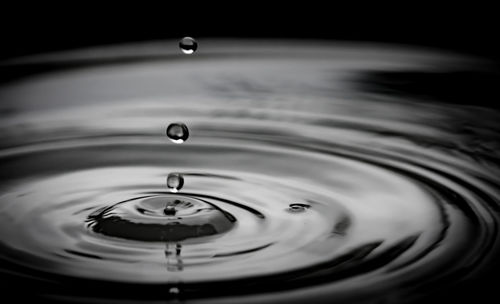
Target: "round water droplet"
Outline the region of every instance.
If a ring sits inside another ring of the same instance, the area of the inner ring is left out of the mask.
[[[170,190],[172,192],[176,192],[180,190],[183,186],[184,182],[183,176],[180,174],[176,173],[172,173],[168,175],[167,180],[167,186]]]
[[[197,49],[198,44],[196,40],[190,37],[183,37],[179,42],[179,46],[181,50],[184,54],[193,54]]]
[[[189,136],[189,131],[186,125],[182,123],[173,123],[168,126],[166,130],[166,134],[172,142],[180,144],[187,140]]]
[[[306,211],[309,207],[310,209],[310,205],[297,203],[293,203],[295,204],[290,204],[286,211],[288,211],[292,213],[298,213]]]
[[[179,294],[180,291],[179,288],[175,287],[171,287],[169,290],[169,293],[172,294]]]

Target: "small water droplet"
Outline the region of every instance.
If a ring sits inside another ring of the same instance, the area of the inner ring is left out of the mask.
[[[177,212],[174,206],[166,206],[164,210],[165,215],[172,216],[174,216],[176,213]]]
[[[288,211],[292,213],[298,213],[306,211],[309,207],[310,209],[310,205],[297,203],[293,203],[292,205],[291,203],[287,209],[287,211]]]
[[[179,294],[180,291],[179,288],[175,287],[171,287],[169,290],[169,293],[172,294]]]
[[[189,136],[189,131],[186,125],[182,123],[173,123],[168,126],[166,130],[166,134],[172,142],[180,144],[187,140]]]
[[[176,192],[180,190],[183,186],[184,182],[183,176],[180,174],[176,173],[172,173],[167,176],[167,186],[170,190],[172,192]]]
[[[184,54],[193,54],[197,49],[198,45],[197,41],[193,38],[189,37],[183,37],[179,42],[179,46],[181,50]]]
[[[182,186],[184,186],[184,177],[182,177],[182,175],[178,173],[170,173],[167,177],[167,184],[168,190],[169,188],[171,192],[176,192],[182,189]]]

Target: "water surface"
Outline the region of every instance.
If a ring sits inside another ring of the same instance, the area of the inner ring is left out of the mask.
[[[210,303],[325,302],[396,303],[413,302],[478,278],[495,263],[498,253],[499,169],[499,114],[482,100],[454,98],[449,89],[438,89],[442,75],[474,75],[485,75],[491,81],[486,62],[451,54],[381,45],[341,45],[333,43],[206,41],[193,57],[180,54],[174,41],[40,56],[4,63],[0,99],[0,180],[0,274],[14,286],[29,287],[27,294],[50,300],[108,303],[117,301]],[[177,145],[168,139],[165,128],[172,123],[184,123],[190,135]]]

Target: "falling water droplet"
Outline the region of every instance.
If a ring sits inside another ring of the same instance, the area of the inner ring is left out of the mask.
[[[181,50],[184,54],[193,54],[197,49],[198,44],[196,40],[190,37],[183,37],[179,42],[179,46]]]
[[[170,190],[172,192],[176,192],[180,190],[183,186],[184,182],[183,176],[180,174],[176,173],[172,173],[168,175],[167,180],[167,186]],[[169,207],[173,207],[175,211],[175,207],[171,206],[167,206]]]
[[[172,142],[180,144],[187,140],[189,136],[189,131],[186,125],[182,123],[173,123],[168,126],[166,130],[166,134]]]
[[[297,203],[293,203],[292,205],[291,203],[287,209],[287,211],[288,211],[292,213],[298,213],[306,211],[309,207],[310,209],[310,205]]]
[[[179,288],[175,287],[171,287],[169,290],[169,293],[172,294],[179,294],[180,290],[179,292]]]

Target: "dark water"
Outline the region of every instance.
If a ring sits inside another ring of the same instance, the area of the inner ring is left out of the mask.
[[[180,55],[175,42],[92,50],[28,58],[2,65],[0,156],[0,274],[8,286],[24,288],[24,295],[54,301],[113,303],[177,301],[191,303],[278,302],[405,303],[460,294],[459,286],[476,286],[479,293],[488,272],[497,263],[499,210],[499,114],[482,100],[453,101],[453,85],[434,75],[457,77],[457,72],[488,67],[484,61],[428,51],[375,46],[278,42],[206,41],[195,56]],[[183,122],[190,131],[182,144],[174,144],[165,134],[168,124]],[[469,71],[471,84],[478,79]],[[487,80],[495,79],[486,68]]]

